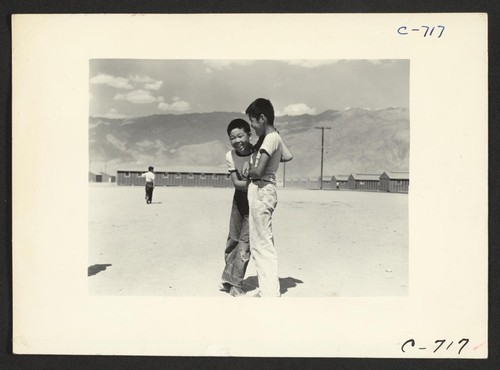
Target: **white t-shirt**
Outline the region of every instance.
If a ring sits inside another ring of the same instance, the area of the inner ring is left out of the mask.
[[[238,153],[235,149],[230,150],[232,151],[227,152],[226,156],[226,160],[228,168],[228,172],[232,172],[236,171],[238,174],[239,179],[242,179],[241,173],[243,164],[246,162],[252,163],[252,153],[246,155],[242,155]]]
[[[153,172],[149,171],[144,173],[140,176],[146,178],[146,182],[154,182],[155,176]]]
[[[282,155],[282,140],[280,136],[277,132],[274,132],[266,135],[262,144],[257,154],[256,159],[256,167],[258,164],[263,151],[267,153],[270,157],[268,161],[263,175],[261,179],[276,183],[276,177],[275,175],[278,170]]]

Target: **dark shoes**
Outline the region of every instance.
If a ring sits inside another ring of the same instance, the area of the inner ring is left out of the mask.
[[[224,282],[219,285],[220,291],[228,292],[231,296],[236,297],[241,296],[245,296],[245,293],[242,288],[235,286],[231,285],[230,283]]]
[[[221,291],[223,291],[229,293],[230,290],[232,286],[230,283],[224,282],[219,285],[220,292]]]

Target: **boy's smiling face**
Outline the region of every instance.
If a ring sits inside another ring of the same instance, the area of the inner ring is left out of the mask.
[[[264,117],[262,114],[259,118],[251,117],[249,116],[250,121],[250,125],[254,130],[257,136],[264,136],[266,132],[266,127]]]
[[[235,128],[230,132],[229,139],[231,144],[234,149],[240,153],[241,153],[245,154],[250,148],[250,140],[251,134],[247,133],[243,128]]]

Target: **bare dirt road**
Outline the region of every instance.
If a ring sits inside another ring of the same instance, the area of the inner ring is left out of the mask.
[[[232,189],[218,188],[155,187],[152,205],[145,203],[143,187],[122,187],[111,184],[89,184],[89,293],[98,295],[224,297],[231,297],[217,288],[224,264],[223,255],[229,222]],[[335,297],[406,296],[408,291],[408,195],[370,192],[278,189],[278,205],[273,218],[273,228],[278,254],[282,297]],[[258,282],[254,265],[250,260],[244,285],[250,296],[254,293]]]

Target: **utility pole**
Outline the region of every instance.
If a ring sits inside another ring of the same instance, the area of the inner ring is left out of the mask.
[[[327,127],[321,126],[323,127],[314,127],[317,129],[321,129],[322,131],[321,151],[321,167],[320,186],[320,190],[322,190],[323,171],[323,161],[324,143],[324,130],[327,129],[331,129],[331,127]]]
[[[285,188],[285,180],[286,166],[286,162],[283,162],[283,188]]]
[[[286,176],[285,178],[286,174],[286,162],[283,162],[283,188],[285,188]],[[291,146],[287,145],[288,148],[291,148]]]

